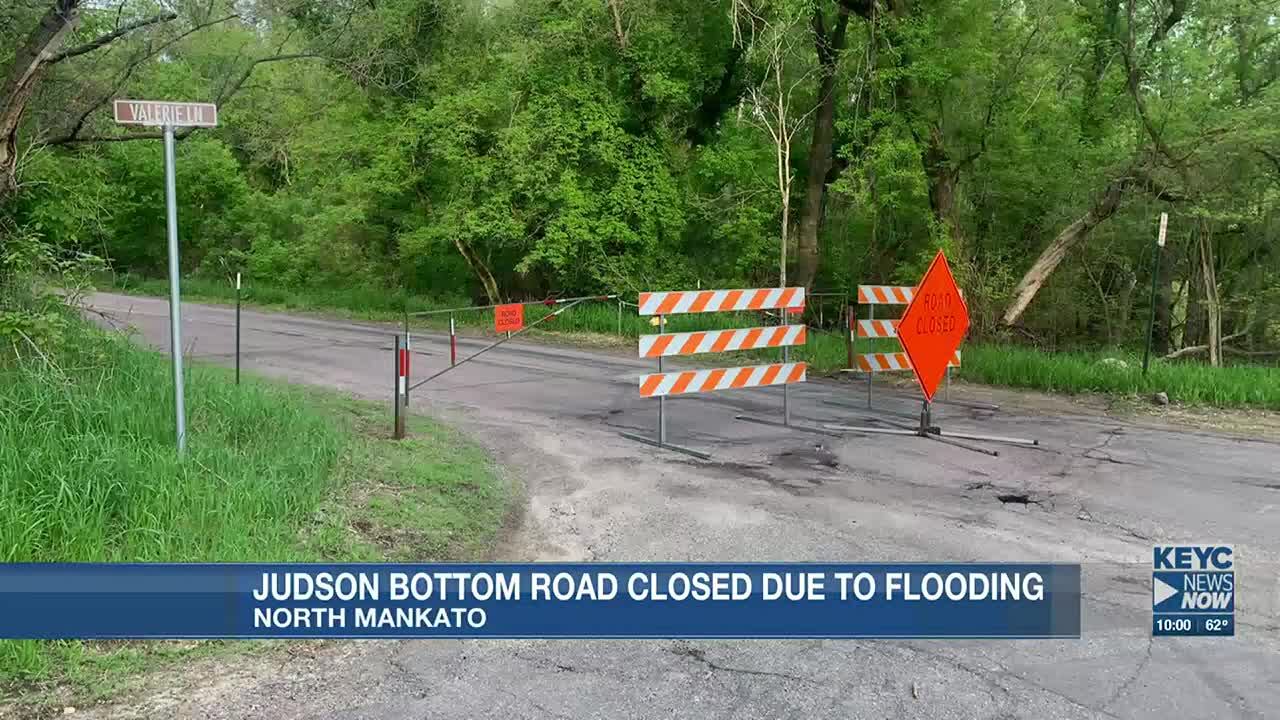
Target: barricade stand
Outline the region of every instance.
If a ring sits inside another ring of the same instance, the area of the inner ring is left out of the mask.
[[[850,308],[849,321],[851,364],[850,372],[862,372],[866,377],[866,409],[873,409],[873,379],[876,373],[912,371],[910,359],[905,352],[867,352],[859,354],[854,351],[858,339],[865,341],[877,339],[896,339],[898,335],[898,319],[875,319],[875,310],[878,305],[908,305],[914,297],[917,288],[906,286],[858,285],[857,290],[858,304],[868,306],[868,318],[858,319],[854,310]],[[949,383],[952,369],[961,365],[961,351],[957,349],[947,366],[943,403],[990,411],[999,410],[997,405],[949,400]],[[857,408],[853,404],[835,400],[827,400],[823,403],[842,407]],[[906,417],[911,416],[882,409],[884,413]]]
[[[998,457],[999,452],[958,442],[962,439],[1036,446],[1037,440],[1010,437],[946,432],[932,423],[931,406],[939,382],[949,368],[959,363],[958,347],[969,327],[968,311],[943,254],[939,252],[918,287],[859,286],[859,299],[872,307],[871,318],[857,321],[857,336],[871,338],[898,337],[904,353],[868,353],[857,356],[860,368],[868,374],[868,408],[871,403],[871,376],[879,370],[911,370],[919,381],[924,396],[918,427],[877,419],[896,428],[868,427],[828,424],[829,429],[853,432],[919,436]],[[903,304],[909,304],[901,320],[874,320],[875,304]]]
[[[639,377],[640,396],[658,398],[657,439],[633,433],[619,432],[625,438],[705,459],[712,457],[703,452],[671,444],[666,439],[666,396],[723,390],[782,385],[806,381],[806,363],[785,362],[765,365],[665,372],[664,357],[694,355],[766,348],[786,348],[806,342],[807,329],[803,324],[723,330],[676,333],[666,333],[666,315],[674,314],[785,309],[803,304],[805,290],[801,287],[790,288],[648,292],[639,294],[638,315],[657,317],[659,333],[639,336],[638,357],[657,359],[658,372]],[[834,433],[815,428],[811,431],[830,435]],[[783,424],[764,420],[768,424]]]
[[[825,428],[846,432],[903,435],[914,435],[934,440],[991,456],[999,456],[998,451],[967,444],[957,441],[963,439],[1035,446],[1039,445],[1038,440],[1008,437],[946,432],[932,422],[930,401],[925,400],[922,405],[918,427],[877,418],[876,421],[895,426],[891,428],[826,424]]]

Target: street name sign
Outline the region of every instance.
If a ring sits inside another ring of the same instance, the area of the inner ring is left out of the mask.
[[[162,127],[217,127],[217,106],[211,103],[154,101],[142,100],[116,99],[114,103],[114,117],[116,122],[120,124]]]

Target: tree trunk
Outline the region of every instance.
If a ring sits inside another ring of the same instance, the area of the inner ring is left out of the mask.
[[[497,304],[503,302],[496,280],[487,266],[474,252],[468,244],[455,234],[453,239],[455,246],[481,283],[491,304]]]
[[[796,268],[794,284],[810,287],[816,276],[820,260],[818,235],[823,213],[824,201],[833,150],[836,99],[835,86],[839,56],[845,45],[846,31],[850,15],[848,7],[841,6],[838,10],[836,24],[829,36],[824,29],[823,11],[819,8],[813,11],[813,28],[815,45],[821,70],[821,76],[812,138],[807,160],[806,190],[797,229]]]
[[[944,145],[941,128],[934,124],[930,128],[929,140],[923,156],[927,179],[930,205],[935,219],[946,231],[953,243],[952,252],[954,258],[958,259],[964,256],[959,226],[955,214],[955,203],[957,176],[958,171],[952,168],[949,156]]]
[[[18,157],[17,150],[17,133],[26,105],[34,90],[40,75],[49,58],[62,43],[66,35],[77,23],[80,0],[55,0],[23,44],[17,50],[0,92],[0,207],[6,204],[17,189],[16,173]]]
[[[1188,252],[1188,270],[1186,283],[1187,297],[1186,316],[1181,344],[1184,348],[1204,344],[1206,326],[1204,308],[1202,300],[1203,295],[1201,273],[1202,269],[1199,254],[1199,240],[1197,231],[1197,239]]]
[[[1081,241],[1099,224],[1115,213],[1119,206],[1128,183],[1128,177],[1113,180],[1095,200],[1093,206],[1081,217],[1066,227],[1042,252],[1020,281],[1015,290],[1014,299],[1006,309],[1002,319],[1005,326],[1014,324],[1030,304],[1040,289],[1068,252]]]
[[[1207,227],[1202,230],[1199,245],[1205,308],[1207,312],[1207,341],[1210,363],[1214,367],[1220,367],[1222,359],[1221,336],[1221,310],[1215,273],[1211,230]]]
[[[1137,275],[1125,269],[1120,280],[1121,285],[1116,303],[1115,319],[1110,324],[1108,341],[1113,345],[1120,345],[1132,330],[1133,300],[1137,285]]]
[[[1175,258],[1170,244],[1162,248],[1157,247],[1156,251],[1160,253],[1156,295],[1155,320],[1153,331],[1153,353],[1161,357],[1171,351],[1172,339],[1173,282],[1175,273]]]

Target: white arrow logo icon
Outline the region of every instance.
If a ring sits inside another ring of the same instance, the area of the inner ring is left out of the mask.
[[[1153,600],[1153,604],[1158,605],[1173,596],[1179,594],[1180,590],[1157,577],[1154,577]]]

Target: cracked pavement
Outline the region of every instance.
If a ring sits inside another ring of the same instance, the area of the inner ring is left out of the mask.
[[[439,641],[302,643],[308,652],[207,661],[159,674],[116,704],[78,710],[89,717],[312,718],[1016,718],[1277,717],[1280,689],[1280,443],[1100,416],[1066,402],[966,386],[968,399],[1002,404],[996,412],[942,404],[934,421],[953,431],[1039,438],[1040,448],[1001,446],[999,458],[913,437],[848,433],[834,437],[736,421],[735,413],[778,418],[781,402],[777,388],[675,398],[669,401],[669,441],[713,453],[708,463],[625,440],[617,431],[653,434],[657,403],[639,398],[634,377],[653,366],[630,357],[516,340],[414,392],[411,409],[457,425],[485,444],[525,492],[526,511],[499,559],[568,561],[1057,561],[1083,564],[1083,639],[1076,641]],[[243,364],[248,372],[336,388],[375,399],[390,398],[391,327],[246,310]],[[1151,544],[1182,541],[1235,544],[1240,588],[1236,638],[1150,638]],[[865,399],[864,385],[819,380],[792,389],[793,420],[810,425],[868,423],[867,411],[827,403],[833,399],[858,407]],[[183,336],[193,356],[230,365],[234,309],[186,304]],[[167,302],[100,294],[91,303],[167,350]],[[414,333],[414,371],[420,378],[448,362],[447,338]],[[876,412],[909,423],[919,401],[887,388],[877,391]],[[461,339],[460,356],[481,348],[483,340]]]

